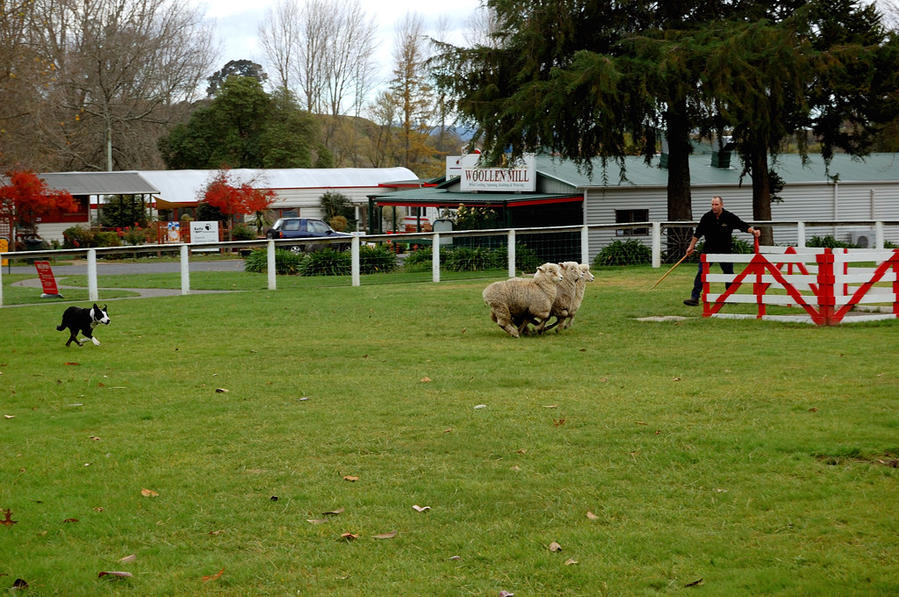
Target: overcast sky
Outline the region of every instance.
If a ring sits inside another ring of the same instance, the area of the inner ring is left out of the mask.
[[[468,28],[467,23],[480,4],[480,0],[457,0],[448,3],[424,0],[359,0],[368,18],[374,18],[377,28],[378,43],[376,48],[375,59],[379,66],[379,78],[385,81],[390,78],[395,29],[408,13],[417,13],[421,18],[427,34],[434,34],[438,21],[444,19],[449,32],[447,42],[464,44],[463,32]],[[258,38],[258,28],[267,10],[277,5],[277,0],[212,0],[205,2],[189,0],[196,6],[205,11],[206,16],[214,23],[215,36],[221,51],[220,59],[215,63],[214,70],[218,70],[230,60],[248,59],[263,65],[267,73],[272,77],[273,71],[267,64],[264,51]]]

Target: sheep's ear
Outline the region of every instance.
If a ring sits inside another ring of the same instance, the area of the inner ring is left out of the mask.
[[[545,267],[541,265],[542,266],[538,266],[537,271],[546,272],[546,271]]]

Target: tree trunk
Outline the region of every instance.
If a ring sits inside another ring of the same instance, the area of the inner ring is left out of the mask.
[[[753,220],[760,221],[771,221],[771,202],[770,179],[767,156],[767,150],[758,147],[752,150],[750,158],[751,164]],[[773,245],[773,232],[771,227],[764,226],[758,241],[763,245]]]
[[[667,219],[673,221],[689,221],[693,219],[692,212],[691,186],[689,160],[691,149],[689,137],[689,121],[679,111],[671,110],[666,115],[668,150],[667,211]],[[668,228],[667,241],[668,260],[672,261],[684,254],[692,236],[692,227]]]

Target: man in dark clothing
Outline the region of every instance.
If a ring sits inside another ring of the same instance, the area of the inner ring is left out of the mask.
[[[686,253],[687,257],[692,254],[700,237],[705,237],[704,253],[728,254],[732,252],[732,233],[735,229],[753,234],[757,238],[760,234],[760,230],[748,225],[737,216],[723,208],[723,200],[719,195],[712,198],[711,210],[703,215],[694,233]],[[698,306],[702,288],[702,264],[700,260],[690,299],[684,300],[684,304],[690,306]],[[733,264],[729,262],[721,262],[720,266],[724,274],[733,274]]]

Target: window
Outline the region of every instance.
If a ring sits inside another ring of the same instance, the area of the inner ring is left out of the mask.
[[[630,209],[628,210],[615,210],[615,219],[616,223],[622,223],[647,222],[649,219],[649,209]],[[649,228],[642,227],[640,228],[625,228],[616,230],[616,236],[644,236],[649,235]]]

